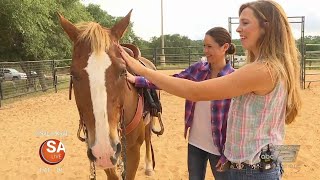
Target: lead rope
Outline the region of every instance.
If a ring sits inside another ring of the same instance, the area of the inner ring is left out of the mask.
[[[86,128],[85,125],[84,125],[82,120],[80,118],[79,123],[79,128],[77,134],[78,139],[83,142],[85,142],[87,140],[88,136],[86,132]],[[90,160],[90,172],[89,179],[92,180],[96,180],[96,170],[94,162]],[[84,135],[85,135],[85,138],[81,137],[80,132],[81,134],[81,130],[82,130]],[[86,143],[88,146],[87,142]]]
[[[119,137],[120,137],[122,147],[121,152],[121,161],[118,161],[118,165],[117,165],[120,170],[121,175],[122,179],[122,180],[126,180],[126,164],[127,166],[126,159],[126,133],[125,129],[124,114],[124,109],[123,107],[121,111],[120,120],[118,126]],[[131,90],[131,88],[129,84],[129,82],[127,78],[127,71],[125,68],[124,71],[119,75],[126,78],[125,79],[125,80],[129,90]]]
[[[120,138],[121,138],[121,143],[122,147],[121,152],[121,161],[118,162],[118,165],[117,165],[120,170],[121,174],[122,180],[125,180],[126,178],[126,134],[125,130],[124,115],[124,109],[122,108],[118,130]]]
[[[90,172],[89,179],[92,180],[96,180],[96,172],[95,165],[93,161],[90,161]]]
[[[81,118],[79,121],[79,126],[77,134],[78,139],[82,142],[86,142],[86,143],[88,147],[87,141],[88,135],[86,131],[86,128],[82,120],[82,114],[81,116],[80,114]],[[92,180],[96,180],[96,170],[94,162],[90,160],[90,172],[89,179]],[[85,137],[81,137],[81,132],[82,130]]]

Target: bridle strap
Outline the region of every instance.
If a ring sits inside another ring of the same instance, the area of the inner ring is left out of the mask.
[[[82,119],[80,119],[79,122],[79,127],[77,132],[77,136],[80,141],[84,142],[86,140],[87,136],[87,135],[85,131],[84,123]],[[85,138],[81,137],[80,132],[81,134],[81,131],[82,129],[86,137]]]
[[[88,140],[87,142],[88,136],[88,135],[86,131],[86,127],[83,120],[82,119],[82,115],[80,115],[79,126],[77,134],[78,139],[82,142],[86,142],[87,146],[88,144]],[[93,161],[89,160],[90,162],[90,172],[89,179],[92,180],[96,180],[96,170],[95,165]],[[80,134],[82,130],[83,132],[85,137],[83,139]]]
[[[73,82],[72,75],[70,75],[70,79],[69,88],[69,99],[70,101],[72,96],[72,92]]]
[[[130,83],[127,78],[127,73],[128,73],[127,69],[124,69],[122,73],[121,72],[120,77],[125,77],[125,80],[129,90],[131,91]]]
[[[125,128],[125,135],[127,135],[131,133],[138,125],[141,119],[142,119],[143,109],[143,96],[142,96],[138,94],[139,98],[138,99],[138,103],[137,107],[136,112],[133,119],[132,120]]]
[[[126,132],[124,116],[124,109],[122,106],[121,110],[120,119],[120,125],[119,130],[118,130],[122,146],[121,154],[122,164],[119,160],[118,163],[119,163],[118,166],[120,169],[121,175],[123,180],[127,179],[126,178]]]

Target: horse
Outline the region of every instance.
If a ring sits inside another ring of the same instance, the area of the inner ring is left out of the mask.
[[[117,165],[121,164],[119,159],[122,159],[124,168],[122,178],[129,180],[134,180],[140,159],[140,149],[144,141],[146,145],[145,164],[145,174],[150,175],[154,174],[154,168],[153,153],[151,143],[151,133],[153,121],[149,114],[144,117],[142,112],[143,102],[143,98],[135,87],[126,80],[126,66],[116,45],[120,40],[124,34],[130,22],[131,10],[128,14],[110,28],[106,28],[95,22],[90,22],[74,24],[58,13],[60,23],[63,29],[73,43],[72,61],[70,68],[71,80],[75,99],[80,118],[80,123],[78,133],[78,137],[87,143],[87,155],[91,163],[94,173],[90,174],[95,177],[95,166],[104,170],[109,180],[114,180],[119,179],[117,169]],[[155,69],[154,65],[149,61],[139,55],[140,51],[132,45],[126,43],[125,49],[138,59],[151,68]],[[82,128],[86,137],[82,139],[79,135]],[[124,157],[120,158],[122,153],[125,153]]]

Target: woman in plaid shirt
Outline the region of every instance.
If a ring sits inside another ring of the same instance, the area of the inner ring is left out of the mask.
[[[227,161],[225,156],[223,154],[223,150],[226,137],[226,123],[231,99],[221,99],[223,100],[203,101],[193,102],[195,101],[186,100],[185,105],[185,138],[189,129],[188,146],[188,162],[189,180],[201,180],[205,179],[207,161],[209,160],[212,172],[216,180],[223,180],[227,178],[226,173],[217,171],[218,168]],[[206,32],[204,40],[204,51],[206,58],[197,62],[178,74],[172,75],[175,77],[191,80],[197,82],[224,76],[233,72],[234,70],[230,64],[226,59],[226,54],[234,54],[235,50],[235,46],[231,42],[231,37],[227,30],[221,27],[215,27]],[[156,88],[156,86],[141,76],[133,76],[129,74],[127,79],[138,87]]]
[[[300,110],[301,104],[299,76],[299,53],[295,45],[295,40],[285,12],[279,4],[270,0],[259,0],[243,4],[239,10],[239,24],[237,31],[240,35],[242,45],[247,51],[247,58],[248,64],[240,68],[235,72],[225,76],[200,82],[195,82],[168,76],[158,72],[147,69],[134,61],[119,46],[121,54],[127,65],[137,73],[145,77],[159,87],[164,90],[170,93],[193,101],[208,100],[218,100],[232,98],[227,123],[227,136],[223,153],[231,163],[228,173],[228,178],[232,180],[243,179],[276,180],[281,179],[281,165],[277,159],[271,159],[272,155],[272,145],[283,145],[284,133],[284,124],[293,122]]]

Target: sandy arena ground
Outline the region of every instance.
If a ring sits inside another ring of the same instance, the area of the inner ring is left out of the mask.
[[[51,93],[4,104],[0,111],[0,135],[1,139],[0,144],[0,179],[40,179],[47,180],[55,179],[59,180],[64,179],[84,180],[88,179],[89,171],[89,162],[86,155],[86,148],[85,144],[79,141],[76,136],[79,116],[75,104],[74,98],[70,102],[68,99],[68,89],[58,91],[58,93]],[[153,144],[155,152],[156,163],[155,174],[151,177],[144,176],[144,144],[141,150],[141,159],[137,174],[136,179],[141,180],[170,180],[187,180],[187,141],[183,138],[184,122],[184,100],[162,91],[161,98],[163,105],[163,118],[165,129],[165,134],[159,137],[153,135]],[[302,112],[296,122],[286,127],[286,135],[285,144],[301,145],[296,162],[289,164],[284,164],[285,168],[284,180],[311,180],[320,179],[320,156],[320,136],[320,94],[320,84],[312,83],[310,89],[302,90],[303,104]],[[66,148],[66,155],[63,161],[59,165],[50,166],[43,163],[39,157],[39,147],[42,142],[50,138],[56,138],[63,142]],[[97,179],[106,179],[106,176],[102,170],[97,170]],[[208,169],[206,179],[213,179],[212,172]],[[178,71],[161,71],[167,74],[171,74]],[[54,134],[56,132],[62,132],[61,136]],[[44,132],[50,133],[48,135],[40,134]]]

